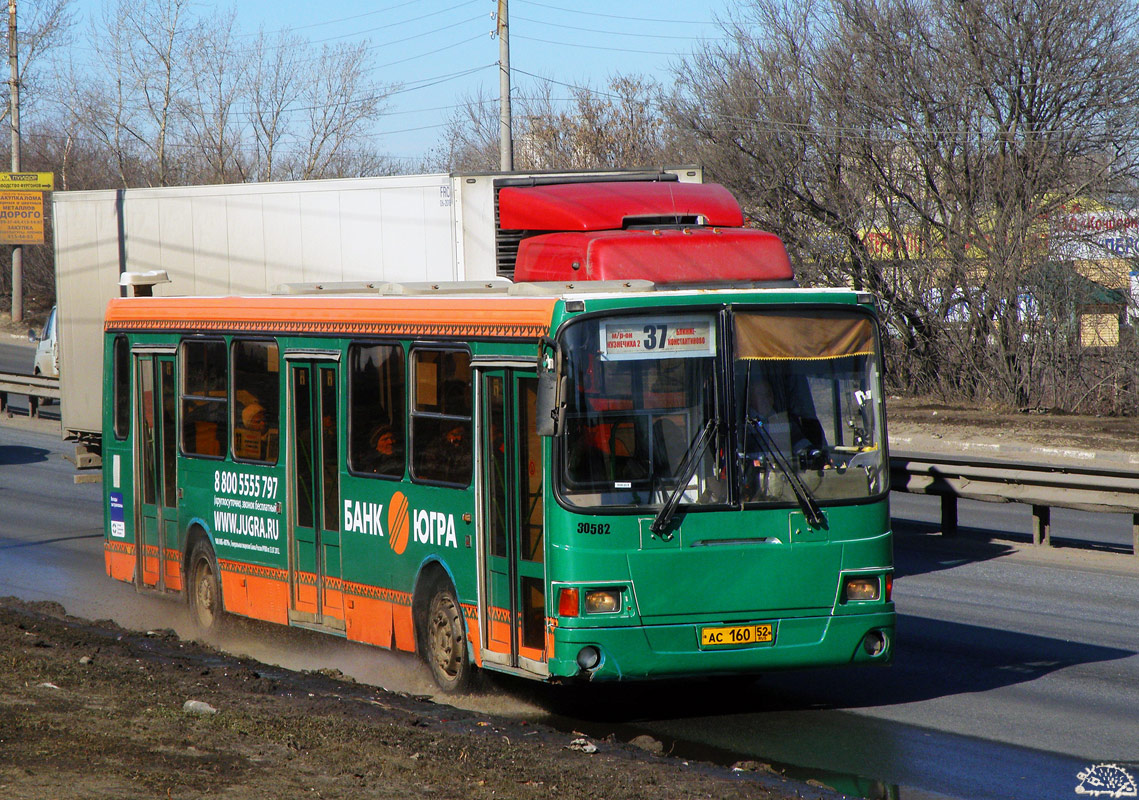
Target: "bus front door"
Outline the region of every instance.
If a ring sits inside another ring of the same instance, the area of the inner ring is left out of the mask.
[[[137,466],[135,485],[138,524],[136,528],[138,555],[135,585],[163,590],[181,589],[181,574],[177,555],[170,559],[170,570],[166,569],[166,551],[178,553],[176,460],[177,444],[175,421],[176,399],[174,381],[174,354],[135,353],[136,389],[135,407],[138,417],[135,462]]]
[[[484,662],[496,663],[544,676],[548,659],[545,585],[542,441],[537,435],[535,423],[537,379],[532,370],[496,369],[480,373],[481,488],[479,509],[481,526],[480,635]]]
[[[339,504],[339,368],[337,362],[317,360],[288,360],[288,437],[289,479],[290,621],[303,625],[314,625],[341,632],[345,629],[341,580]]]

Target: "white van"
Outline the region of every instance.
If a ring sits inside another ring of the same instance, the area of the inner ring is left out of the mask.
[[[38,336],[34,330],[29,330],[29,340],[38,343],[33,364],[33,374],[38,376],[59,377],[59,348],[58,339],[57,308],[53,306],[42,331]]]

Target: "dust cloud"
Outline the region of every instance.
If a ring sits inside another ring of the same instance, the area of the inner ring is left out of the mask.
[[[463,695],[447,695],[439,692],[426,667],[416,656],[352,642],[327,634],[229,616],[223,629],[215,635],[203,636],[196,630],[184,600],[140,596],[127,584],[112,584],[105,595],[77,602],[65,601],[67,613],[93,619],[109,619],[122,627],[138,631],[172,630],[182,639],[202,642],[231,655],[251,658],[264,664],[294,671],[320,671],[334,676],[338,673],[359,683],[378,687],[391,692],[430,697],[435,701],[473,712],[537,721],[547,716],[540,699],[526,698],[527,692],[484,676],[474,693]]]

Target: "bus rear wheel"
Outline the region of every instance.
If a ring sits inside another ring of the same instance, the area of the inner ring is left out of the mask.
[[[453,590],[447,581],[440,579],[433,586],[426,615],[424,637],[425,650],[423,656],[432,674],[433,679],[444,693],[454,693],[466,690],[471,683],[473,668],[468,658],[461,608]]]
[[[216,559],[210,546],[204,541],[199,541],[192,550],[189,569],[189,587],[188,599],[194,624],[201,632],[216,632],[221,626],[223,612],[221,590]]]

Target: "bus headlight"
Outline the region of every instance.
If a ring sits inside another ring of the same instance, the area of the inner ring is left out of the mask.
[[[617,613],[621,611],[621,597],[622,593],[620,589],[601,589],[587,591],[585,595],[585,611],[589,614],[602,614]]]
[[[856,577],[848,577],[844,580],[842,596],[843,602],[854,601],[873,601],[878,599],[880,590],[880,582],[878,576],[858,576]]]

